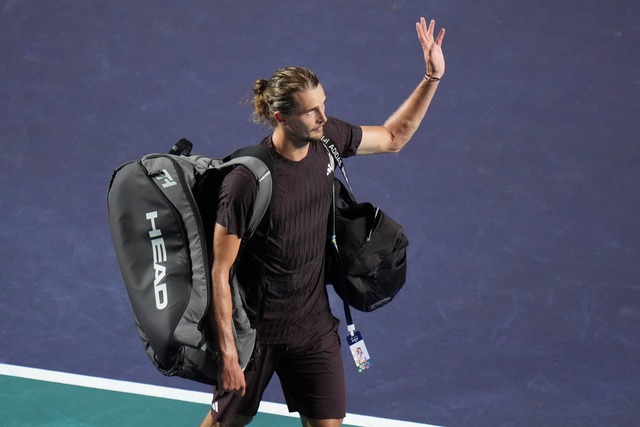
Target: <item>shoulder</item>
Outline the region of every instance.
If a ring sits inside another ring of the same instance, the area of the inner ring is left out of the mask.
[[[225,179],[233,180],[246,181],[255,181],[255,177],[251,170],[247,167],[242,164],[237,164],[226,174]]]
[[[324,126],[324,133],[329,137],[334,140],[345,139],[350,139],[356,137],[361,137],[362,131],[361,127],[352,124],[343,120],[333,117],[328,117],[327,121]]]
[[[257,184],[255,176],[248,168],[243,165],[238,165],[228,172],[224,178],[221,189],[224,194],[244,194],[248,193],[250,194],[255,191]]]
[[[336,143],[342,152],[343,157],[354,155],[362,140],[362,128],[335,117],[328,117],[328,119],[324,126],[324,134]]]

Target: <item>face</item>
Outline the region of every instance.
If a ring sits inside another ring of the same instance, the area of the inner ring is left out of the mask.
[[[294,96],[296,107],[291,113],[282,115],[284,121],[282,123],[289,139],[304,142],[310,142],[319,141],[323,134],[323,126],[326,122],[325,109],[326,96],[320,84],[316,88],[298,92]]]

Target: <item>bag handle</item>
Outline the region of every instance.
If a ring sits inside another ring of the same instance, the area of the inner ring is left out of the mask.
[[[189,140],[185,138],[181,138],[171,149],[168,154],[177,155],[183,155],[187,156],[190,155],[193,145]]]

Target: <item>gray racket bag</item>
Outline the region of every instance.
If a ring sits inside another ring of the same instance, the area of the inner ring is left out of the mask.
[[[258,190],[249,233],[242,239],[248,239],[262,220],[270,204],[272,189],[272,159],[267,149],[259,145],[242,148],[222,160],[191,154],[192,143],[183,138],[168,154],[150,154],[122,165],[114,171],[108,188],[107,199],[110,228],[117,258],[135,317],[137,329],[148,356],[159,371],[166,376],[177,376],[208,384],[217,383],[217,354],[208,339],[207,313],[211,304],[212,286],[211,275],[213,230],[220,186],[225,175],[235,166],[244,164],[255,176]],[[243,293],[235,278],[231,280],[232,289],[234,330],[240,365],[244,369],[252,358],[256,345],[256,332],[250,323],[243,302]]]

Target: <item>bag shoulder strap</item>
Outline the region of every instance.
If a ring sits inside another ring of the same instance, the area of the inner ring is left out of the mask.
[[[265,147],[261,145],[254,145],[246,147],[240,148],[224,159],[226,165],[241,164],[250,169],[254,174],[258,182],[258,190],[249,227],[249,231],[243,237],[247,239],[251,237],[262,220],[267,210],[271,211],[275,194],[274,187],[275,166],[273,158],[269,150]],[[265,291],[264,289],[265,285],[264,279],[258,290],[259,300],[258,312],[256,319],[256,329],[263,318],[266,304]],[[268,219],[269,223],[263,237],[263,254],[267,253],[269,234],[272,228],[271,223],[272,217],[270,213]],[[261,277],[265,277],[264,266],[263,262],[260,267],[260,271]]]
[[[221,169],[236,165],[243,165],[251,171],[257,180],[257,193],[248,230],[243,237],[243,242],[252,237],[266,213],[270,211],[275,193],[273,189],[274,185],[275,167],[273,157],[267,148],[261,145],[252,145],[238,149],[220,161],[199,156],[191,156],[193,163],[198,163],[202,168]],[[171,149],[169,154],[180,156],[189,156],[193,145],[188,139],[182,137]],[[264,316],[265,302],[263,286],[259,287],[259,305],[257,317],[258,324]],[[269,223],[264,236],[263,250],[266,254],[269,234],[271,229],[271,215],[269,215]],[[260,274],[264,277],[264,263]],[[245,247],[242,243],[240,251]]]
[[[248,231],[244,237],[250,238],[253,234],[271,205],[274,193],[273,189],[274,181],[273,176],[274,164],[272,156],[264,146],[254,145],[241,148],[221,160],[213,159],[205,156],[191,155],[192,143],[185,138],[181,138],[169,151],[170,155],[180,156],[186,159],[193,165],[202,172],[213,169],[220,170],[236,165],[243,165],[254,175],[258,184],[257,193]]]
[[[251,237],[267,211],[272,205],[273,198],[275,194],[273,190],[274,182],[274,164],[273,159],[269,151],[266,147],[259,145],[253,145],[239,149],[224,159],[224,166],[241,164],[249,169],[256,177],[258,184],[258,190],[249,227],[249,233],[244,237],[249,238]]]

